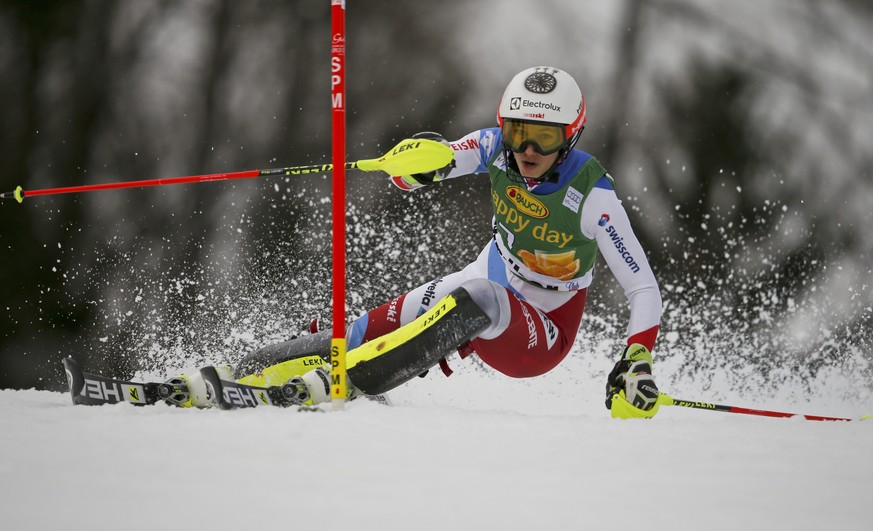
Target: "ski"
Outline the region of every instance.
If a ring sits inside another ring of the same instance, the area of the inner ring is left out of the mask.
[[[183,379],[175,379],[162,383],[124,381],[84,372],[79,364],[72,358],[67,357],[63,361],[73,405],[93,405],[114,404],[124,402],[139,406],[151,405],[162,401],[173,404],[178,404],[188,399],[188,389]]]
[[[324,410],[306,404],[311,397],[301,378],[293,378],[281,386],[259,387],[221,379],[214,367],[208,366],[200,369],[201,375],[206,383],[215,405],[223,410],[269,406],[287,407],[296,406],[299,411],[322,411]],[[348,400],[362,398],[380,405],[392,406],[390,399],[385,394],[375,395],[352,394]]]
[[[77,361],[68,357],[63,360],[70,394],[74,405],[87,405],[92,406],[108,404],[129,403],[139,407],[161,403],[190,408],[188,382],[180,376],[164,382],[135,382],[115,379],[100,375],[84,372]],[[297,406],[301,410],[322,410],[305,405],[310,397],[301,378],[293,378],[281,386],[260,387],[221,379],[214,366],[208,366],[199,370],[207,386],[207,399],[211,398],[213,405],[225,410],[256,407],[265,405],[283,407]],[[365,399],[387,406],[392,404],[386,395],[362,395]]]
[[[213,366],[207,366],[200,369],[200,373],[209,389],[215,403],[221,410],[226,410],[264,406],[277,406],[281,407],[302,406],[309,397],[308,393],[302,390],[294,383],[290,382],[282,386],[259,387],[230,381],[222,380]]]

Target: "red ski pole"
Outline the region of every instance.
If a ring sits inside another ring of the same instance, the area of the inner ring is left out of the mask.
[[[671,397],[661,392],[658,401],[660,405],[675,406],[712,411],[780,418],[788,418],[797,416],[802,417],[807,420],[818,421],[853,421],[870,419],[871,415],[866,415],[859,418],[853,418],[822,416],[795,413],[791,413],[742,407],[685,400]]]
[[[330,172],[334,167],[334,163],[304,166],[187,176],[167,178],[86,185],[35,190],[23,190],[21,186],[10,192],[0,193],[0,199],[15,199],[20,203],[27,197],[96,191],[113,189],[134,188],[237,179],[284,175],[297,175]],[[450,163],[453,157],[453,152],[451,148],[433,140],[423,139],[406,139],[397,144],[391,151],[377,159],[364,159],[353,162],[342,162],[342,170],[356,169],[363,171],[383,171],[391,175],[403,175],[426,172]],[[344,151],[341,160],[345,160]]]
[[[225,180],[251,178],[262,176],[289,175],[296,175],[330,171],[333,165],[312,165],[306,166],[222,173],[178,177],[168,178],[96,184],[34,190],[23,190],[21,185],[11,192],[0,193],[0,199],[15,198],[20,204],[25,198],[37,196],[86,192],[112,189],[135,188]],[[349,163],[345,165],[350,169],[356,168],[358,163]]]

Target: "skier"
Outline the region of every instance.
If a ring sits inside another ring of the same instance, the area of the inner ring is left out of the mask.
[[[624,291],[631,307],[625,348],[606,380],[606,405],[615,417],[652,417],[658,412],[658,390],[652,376],[652,355],[662,310],[659,287],[615,190],[614,180],[593,156],[574,148],[587,121],[583,94],[573,77],[558,68],[542,66],[524,70],[511,79],[498,106],[497,127],[477,130],[451,143],[455,158],[448,166],[426,173],[391,177],[394,185],[408,191],[470,174],[489,173],[493,211],[493,235],[475,261],[459,271],[427,282],[364,314],[352,323],[346,334],[349,356],[349,382],[356,391],[376,395],[399,385],[439,363],[450,374],[444,357],[457,349],[462,358],[475,353],[486,364],[501,373],[514,378],[534,377],[550,371],[568,355],[580,327],[588,287],[592,281],[596,252],[600,252]],[[329,356],[330,332],[313,329],[312,334],[250,353],[231,374],[242,383],[280,385],[290,381],[299,387],[299,399],[315,404],[330,398],[328,368],[322,365]],[[425,336],[409,338],[409,345],[382,353],[376,348],[360,349],[435,309],[449,297],[452,305],[447,311],[455,318],[439,321]],[[194,406],[206,399],[193,380],[191,384]],[[427,132],[412,136],[446,142],[439,134]]]

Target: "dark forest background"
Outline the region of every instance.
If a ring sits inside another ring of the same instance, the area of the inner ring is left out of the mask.
[[[873,7],[865,0],[616,1],[348,0],[348,159],[374,158],[413,132],[436,129],[451,139],[492,124],[507,79],[528,66],[552,63],[573,73],[586,95],[590,120],[578,147],[595,155],[611,171],[664,290],[666,306],[659,356],[680,359],[673,374],[736,368],[737,382],[766,381],[770,371],[787,364],[803,380],[813,380],[824,367],[870,375],[873,317],[871,283],[873,180]],[[0,8],[0,191],[42,188],[320,163],[330,158],[329,4],[328,0],[261,1],[201,0],[3,0]],[[61,358],[72,354],[89,369],[122,376],[164,365],[188,365],[227,359],[298,330],[314,313],[330,316],[329,175],[310,175],[38,198],[0,203],[0,387],[62,389]],[[460,179],[413,195],[394,190],[382,176],[349,174],[349,310],[353,315],[473,259],[490,234],[487,184],[483,176]],[[601,266],[584,327],[620,341],[626,310],[620,290]]]

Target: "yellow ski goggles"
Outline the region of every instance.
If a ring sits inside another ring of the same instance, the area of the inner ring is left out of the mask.
[[[502,127],[502,138],[504,146],[514,152],[518,153],[524,151],[530,144],[540,155],[547,155],[557,152],[565,146],[567,141],[564,125],[544,122],[535,122],[513,119],[504,119]]]

